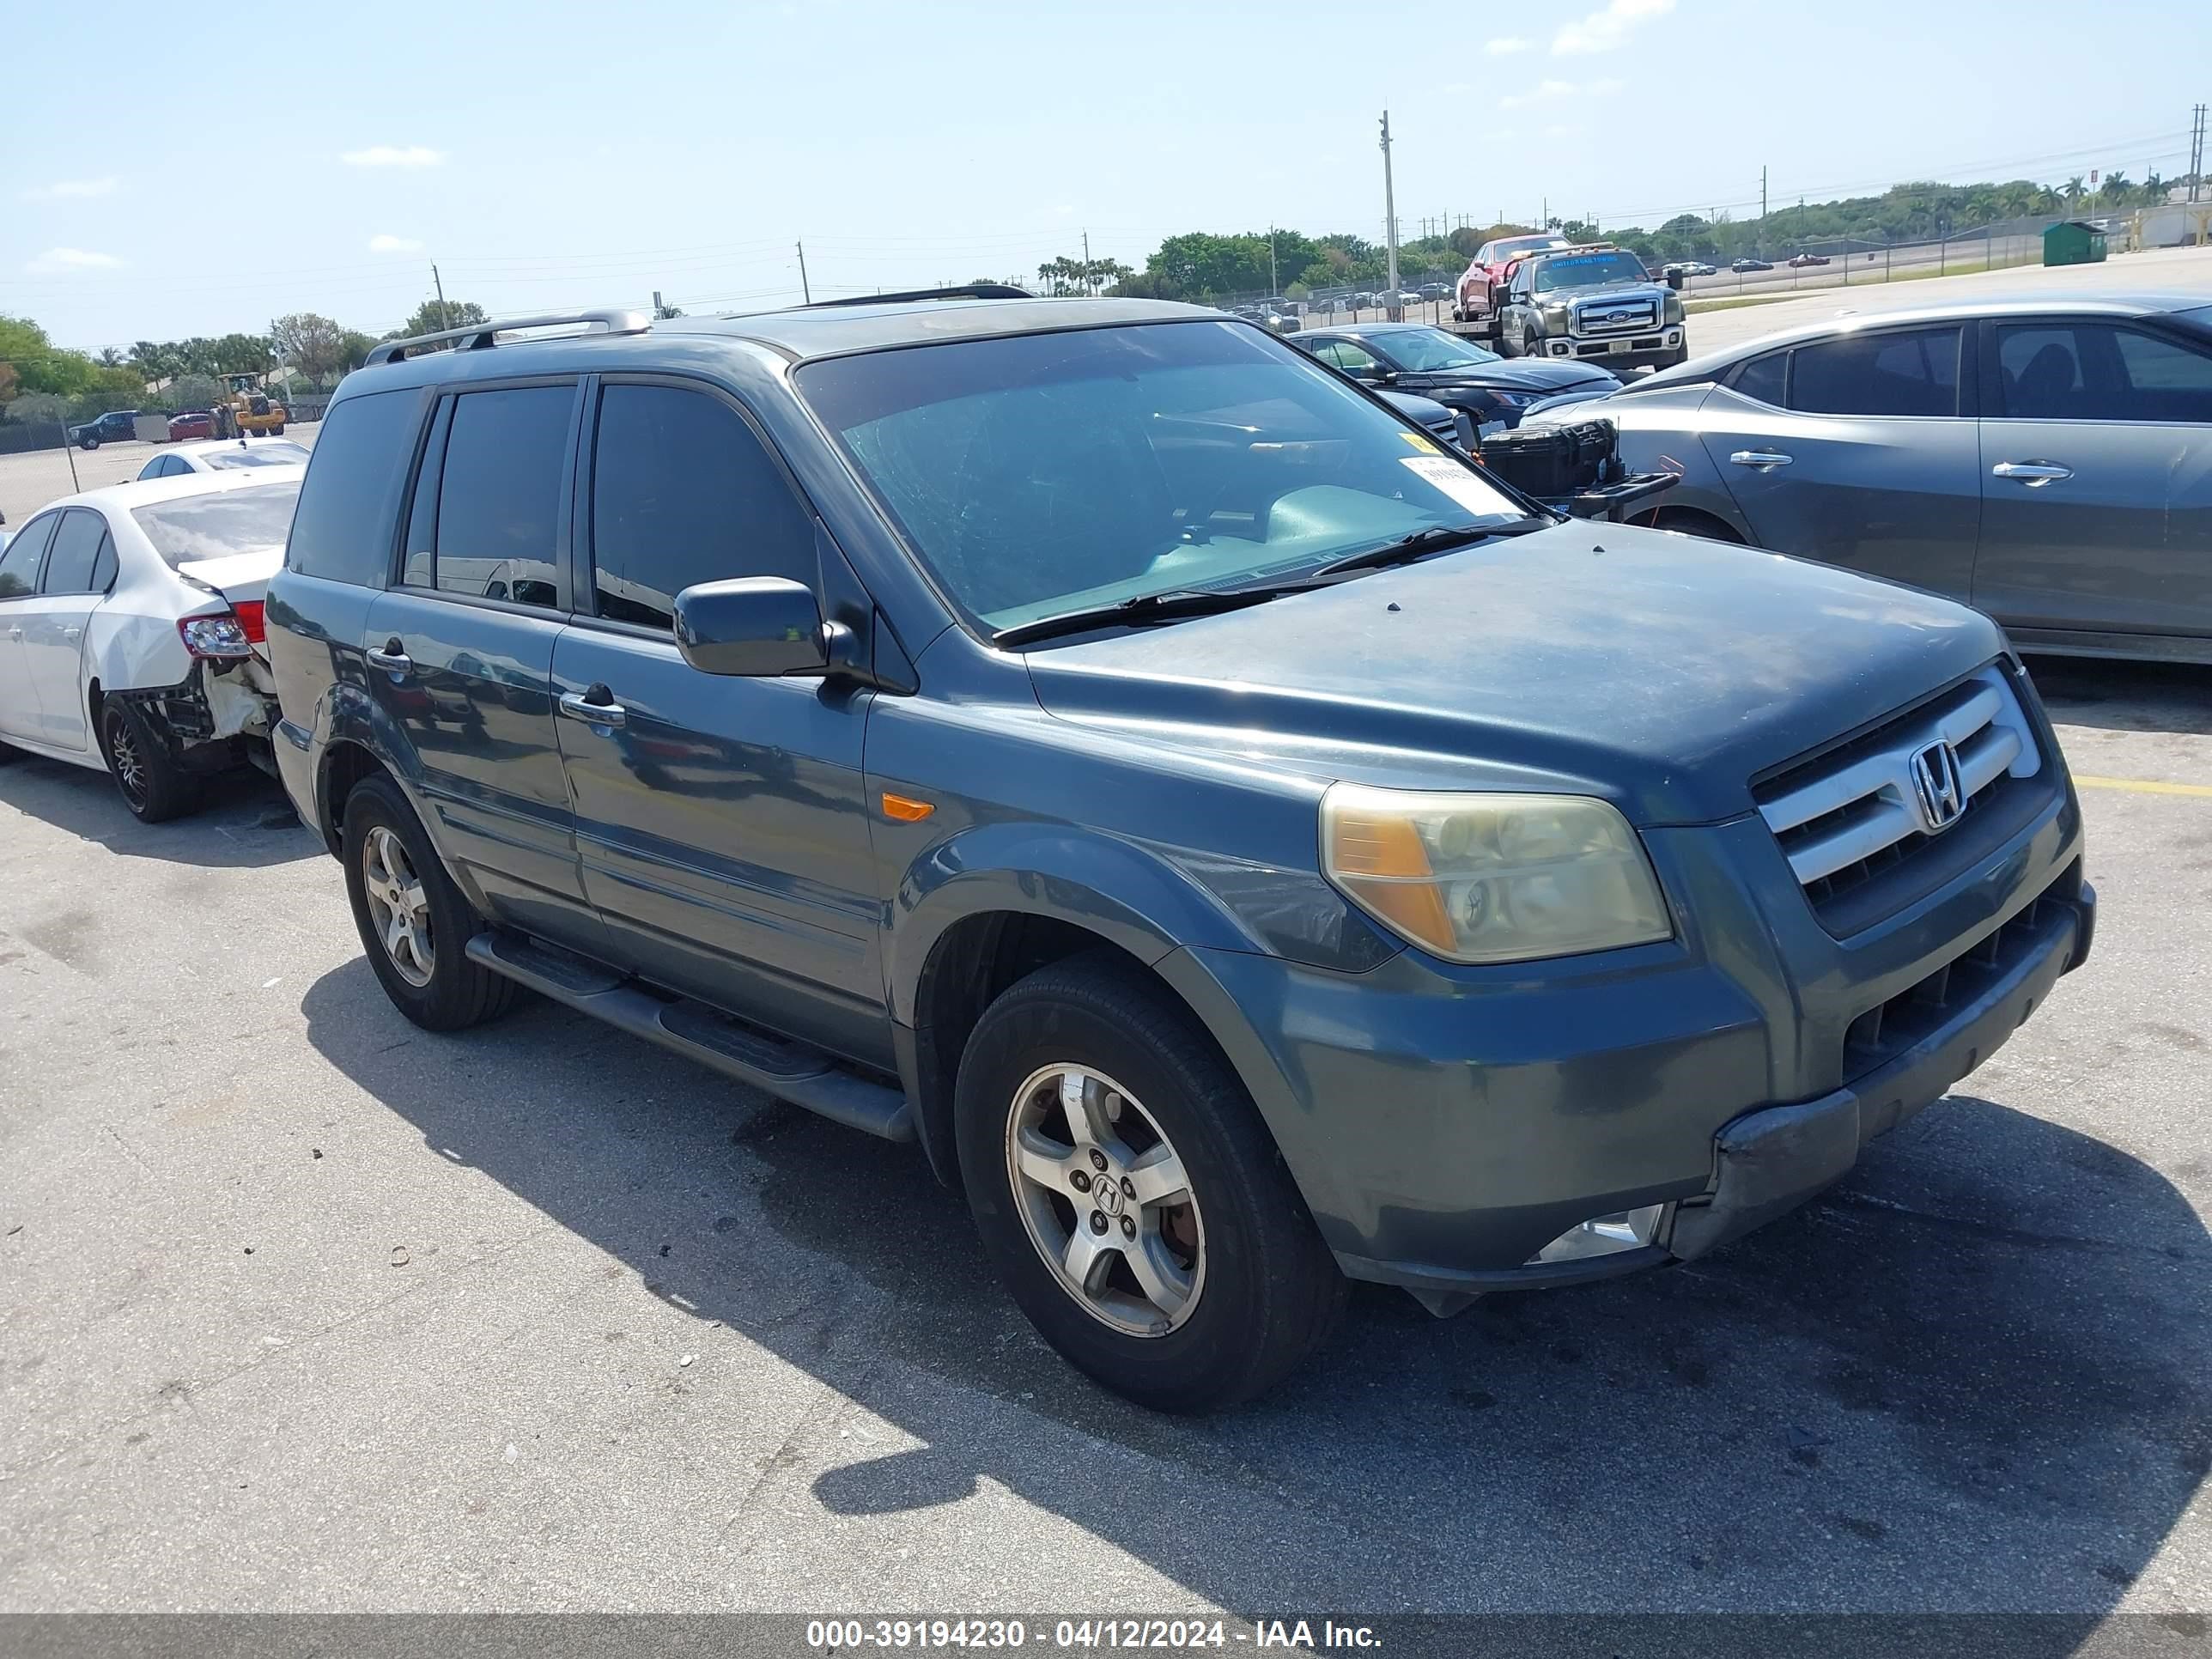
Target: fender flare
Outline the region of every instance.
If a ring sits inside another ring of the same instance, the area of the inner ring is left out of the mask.
[[[361,748],[397,781],[441,858],[446,855],[434,815],[425,811],[419,764],[392,715],[362,686],[343,681],[332,683],[317,708],[311,745],[314,758],[313,787],[317,830],[337,853],[329,807],[331,773],[334,759],[343,747]]]

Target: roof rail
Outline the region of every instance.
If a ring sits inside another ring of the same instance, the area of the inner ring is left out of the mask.
[[[404,361],[417,349],[451,342],[456,349],[488,349],[496,345],[498,334],[522,330],[574,324],[597,324],[599,332],[614,336],[647,332],[653,321],[649,313],[634,309],[599,309],[584,312],[491,320],[458,328],[380,343],[366,356],[364,367]]]
[[[976,283],[964,285],[850,296],[811,303],[799,308],[817,308],[934,300],[976,299],[1026,299],[1037,297],[1029,291],[1011,285],[994,283]]]

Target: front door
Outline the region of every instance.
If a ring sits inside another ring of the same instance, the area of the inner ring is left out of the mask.
[[[672,634],[673,596],[693,583],[737,576],[786,575],[821,588],[814,520],[775,457],[734,404],[702,384],[611,378],[599,390],[586,507],[579,513],[579,616],[556,644],[552,675],[585,882],[623,962],[641,975],[790,1036],[881,1066],[891,1060],[878,942],[878,907],[860,767],[868,696],[811,678],[754,679],[704,675],[683,660]]]
[[[44,553],[63,515],[56,512],[34,518],[0,550],[0,736],[13,736],[33,741],[42,741],[40,705],[32,683],[24,646],[29,608],[36,599]]]
[[[115,576],[116,557],[105,520],[97,510],[76,507],[66,511],[48,551],[37,598],[15,606],[22,665],[40,708],[39,740],[62,750],[83,751],[91,745],[88,710],[82,671],[84,636],[92,611]]]
[[[1970,595],[1980,504],[1975,425],[1960,410],[1962,330],[1948,325],[1852,333],[1755,358],[1704,404],[1699,417],[1707,453],[1760,547],[1900,580],[1965,601]]]
[[[408,514],[400,584],[372,602],[362,639],[371,688],[410,748],[428,830],[448,865],[495,919],[575,949],[599,951],[605,939],[581,889],[568,797],[556,732],[550,678],[556,641],[568,624],[564,566],[578,382],[562,381],[465,392],[440,399]]]
[[[1981,435],[1983,514],[1974,601],[2008,625],[2028,629],[2212,636],[2212,350],[2127,324],[2052,319],[1985,324],[1990,340]]]

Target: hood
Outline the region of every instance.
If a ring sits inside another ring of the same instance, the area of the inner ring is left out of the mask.
[[[1595,385],[1616,390],[1621,383],[1607,371],[1583,363],[1532,359],[1502,360],[1495,363],[1447,370],[1405,372],[1393,383],[1399,388],[1427,395],[1458,388],[1494,388],[1549,395]]]
[[[283,548],[279,545],[180,563],[174,568],[180,575],[215,590],[233,604],[263,599],[268,583],[283,564]]]
[[[1609,304],[1640,303],[1663,297],[1671,290],[1661,284],[1645,283],[1620,284],[1587,289],[1569,289],[1535,296],[1534,303],[1540,306],[1565,303],[1578,307],[1601,307]]]
[[[1030,652],[1027,659],[1038,700],[1049,714],[1158,744],[1189,746],[1310,775],[1407,787],[1565,790],[1610,799],[1639,825],[1713,822],[1753,811],[1750,779],[1987,663],[2003,648],[1998,629],[1977,611],[1916,591],[1761,551],[1636,527],[1575,522],[1223,614]]]

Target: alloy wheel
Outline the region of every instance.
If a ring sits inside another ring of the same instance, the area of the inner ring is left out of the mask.
[[[428,896],[400,838],[389,827],[375,825],[364,838],[362,858],[364,892],[374,927],[392,966],[408,983],[419,988],[428,986],[435,967],[435,951]]]
[[[1115,1080],[1080,1065],[1063,1062],[1039,1068],[1017,1090],[1006,1118],[1006,1158],[1013,1196],[1032,1243],[1064,1290],[1099,1322],[1129,1336],[1162,1337],[1181,1326],[1194,1310],[1203,1289],[1206,1259],[1203,1224],[1183,1164],[1152,1114]]]
[[[134,810],[143,809],[150,784],[145,759],[128,723],[118,717],[110,721],[107,736],[111,769],[127,802]]]

